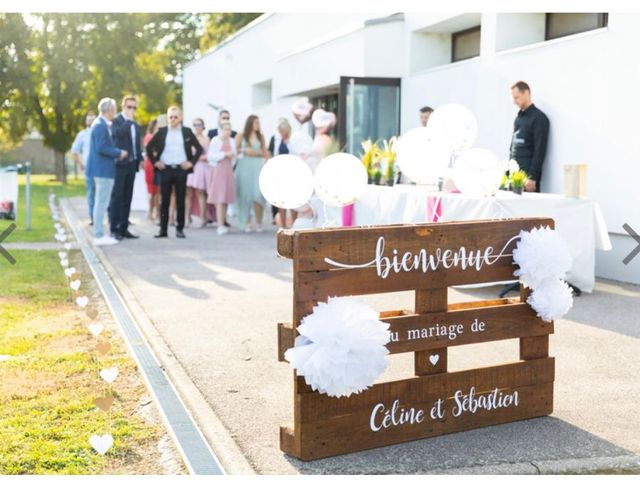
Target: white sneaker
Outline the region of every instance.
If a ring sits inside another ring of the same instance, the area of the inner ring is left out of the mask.
[[[224,235],[228,234],[229,230],[228,227],[223,226],[219,226],[218,228],[217,226],[217,234],[220,235]]]
[[[252,229],[251,226],[247,225],[244,230],[245,233],[252,233]]]
[[[256,232],[258,233],[262,233],[263,231],[262,225],[260,225],[256,227]]]
[[[94,238],[93,243],[96,246],[107,246],[114,245],[120,243],[116,239],[110,236],[105,235],[99,238]]]

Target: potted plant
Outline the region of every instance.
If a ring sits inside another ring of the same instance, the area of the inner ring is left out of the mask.
[[[520,170],[511,175],[511,188],[514,193],[521,195],[523,191],[526,182],[528,178],[527,172]]]
[[[380,185],[393,185],[395,175],[396,175],[395,149],[396,145],[396,138],[394,137],[389,140],[384,140],[381,148],[379,141],[373,142],[369,139],[361,143],[364,152],[361,156],[361,160],[367,172],[369,184]]]

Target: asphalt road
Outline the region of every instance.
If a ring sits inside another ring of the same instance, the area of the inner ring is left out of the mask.
[[[638,410],[640,395],[640,287],[600,280],[593,294],[580,296],[566,319],[556,322],[556,332],[551,338],[550,354],[556,357],[555,408],[552,416],[460,433],[311,462],[302,462],[285,455],[278,449],[279,426],[289,424],[292,418],[292,376],[289,364],[277,362],[276,323],[290,320],[292,308],[291,263],[276,256],[274,229],[260,234],[234,233],[220,238],[214,228],[186,229],[187,240],[176,239],[171,228],[169,239],[152,239],[157,227],[147,224],[142,215],[134,213],[132,230],[143,237],[102,249],[111,265],[118,271],[126,285],[257,472],[276,474],[299,473],[443,473],[521,473],[577,471],[598,465],[608,469],[637,460],[629,457],[640,454],[640,416]],[[449,370],[457,370],[518,360],[517,339],[449,349]],[[380,309],[412,307],[412,295],[402,293],[366,298],[371,305]],[[412,371],[412,355],[394,355],[383,380],[404,377]],[[450,301],[496,297],[497,288],[450,291]],[[73,202],[77,212],[82,215],[83,202]]]

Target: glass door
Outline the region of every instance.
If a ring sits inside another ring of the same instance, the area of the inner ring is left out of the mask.
[[[362,152],[361,142],[370,138],[373,142],[398,135],[400,131],[400,78],[360,77],[341,77],[340,82],[339,109],[338,121],[339,125],[339,138],[346,152],[359,156]]]

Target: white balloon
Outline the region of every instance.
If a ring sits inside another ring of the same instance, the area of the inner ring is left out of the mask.
[[[476,139],[478,131],[478,125],[474,114],[464,106],[456,104],[446,104],[436,108],[429,118],[428,126],[433,129],[434,133],[445,141],[453,153],[457,155],[470,148],[474,143]]]
[[[259,184],[261,192],[268,202],[277,207],[287,209],[298,208],[307,203],[313,193],[313,174],[308,165],[298,156],[288,155],[279,155],[267,161],[261,171],[259,178]]]
[[[360,160],[353,155],[346,153],[335,153],[324,158],[320,163],[315,172],[315,190],[317,195],[326,205],[338,207],[353,204],[362,194],[367,184],[368,179],[366,169]]]
[[[415,128],[407,132],[400,137],[396,150],[396,160],[402,173],[415,182],[421,184],[437,184],[440,177],[444,177],[451,158],[451,152],[446,143],[436,135],[434,130],[429,126]]]
[[[471,148],[460,155],[456,160],[453,170],[453,179],[457,188],[464,194],[483,197],[492,195],[498,190],[506,168],[505,162],[500,160],[493,152],[482,148]]]

